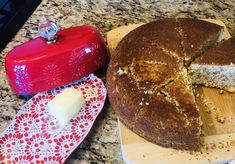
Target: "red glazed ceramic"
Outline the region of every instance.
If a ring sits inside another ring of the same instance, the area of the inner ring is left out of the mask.
[[[8,53],[5,60],[5,68],[7,77],[12,90],[17,94],[23,95],[34,94],[40,92],[49,90],[67,84],[90,74],[108,63],[109,58],[107,53],[107,49],[101,35],[95,27],[85,25],[61,30],[56,34],[57,30],[56,26],[50,22],[48,22],[39,27],[41,31],[41,35],[46,38],[40,37],[34,39],[15,48]]]

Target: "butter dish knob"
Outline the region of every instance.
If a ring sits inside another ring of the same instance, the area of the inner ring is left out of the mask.
[[[56,42],[57,36],[58,28],[54,22],[49,20],[47,21],[46,21],[41,24],[40,25],[38,29],[38,31],[40,35],[40,36],[44,37],[45,40],[47,44],[50,44]]]

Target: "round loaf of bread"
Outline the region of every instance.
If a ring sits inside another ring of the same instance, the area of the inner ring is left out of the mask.
[[[121,122],[127,127],[150,142],[166,147],[189,150],[198,150],[200,137],[201,125],[199,111],[195,101],[190,80],[187,71],[187,65],[198,56],[210,47],[215,46],[220,39],[220,36],[223,28],[217,25],[200,20],[185,18],[168,18],[149,23],[141,26],[132,31],[123,38],[112,55],[107,74],[107,86],[109,99],[112,106],[116,112]]]

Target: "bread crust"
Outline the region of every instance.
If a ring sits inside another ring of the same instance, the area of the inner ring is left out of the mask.
[[[235,37],[233,37],[229,39],[224,41],[220,44],[214,48],[211,49],[206,52],[200,57],[196,59],[193,63],[194,64],[200,64],[204,65],[208,64],[209,65],[231,65],[235,64]]]

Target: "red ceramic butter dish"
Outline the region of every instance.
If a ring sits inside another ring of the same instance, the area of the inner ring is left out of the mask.
[[[79,79],[97,70],[108,63],[109,58],[106,46],[98,30],[94,27],[85,25],[66,29],[58,31],[56,26],[52,21],[47,21],[39,27],[39,31],[42,36],[29,41],[15,48],[8,53],[5,60],[5,67],[7,78],[12,89],[16,94],[27,95],[49,90],[69,83]]]

